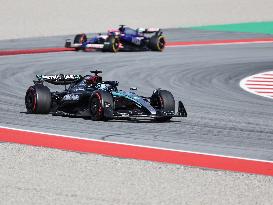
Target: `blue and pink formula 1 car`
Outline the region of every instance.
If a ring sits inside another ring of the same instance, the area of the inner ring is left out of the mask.
[[[76,51],[81,50],[86,51],[94,49],[99,50],[110,52],[127,51],[163,51],[165,44],[165,39],[161,30],[157,28],[149,28],[145,29],[141,28],[133,29],[126,26],[122,25],[117,29],[110,29],[106,35],[99,34],[92,38],[87,38],[87,35],[83,33],[81,34],[77,34],[74,38],[73,44],[70,39],[66,39],[65,47],[70,48],[75,48]]]

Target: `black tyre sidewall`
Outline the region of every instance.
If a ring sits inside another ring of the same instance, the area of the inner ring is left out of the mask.
[[[107,41],[109,44],[108,51],[113,52],[115,53],[119,51],[119,38],[116,36],[109,36],[107,40]],[[117,44],[118,44],[118,46],[114,45]]]
[[[103,113],[102,98],[99,92],[97,92],[93,94],[90,98],[89,102],[90,116],[93,121],[98,121],[103,120]],[[98,104],[96,106],[98,107],[96,111],[95,109],[93,112],[93,107],[95,102],[93,101],[97,100],[98,102]]]
[[[163,48],[160,48],[159,43],[160,39],[162,39],[163,37],[164,42],[165,42],[165,37],[161,35],[155,35],[151,37],[150,40],[150,49],[154,51],[163,51],[165,47],[165,43],[164,43],[164,44]]]
[[[91,95],[89,102],[90,116],[92,120],[97,121],[106,121],[112,118],[113,112],[113,110],[110,111],[105,108],[105,102],[109,103],[112,109],[113,107],[113,99],[112,95],[108,92],[100,90],[101,91],[97,91]],[[98,111],[95,113],[92,112],[92,110],[91,106],[93,106],[93,99],[96,98],[97,98],[99,102],[98,107],[99,105]],[[108,113],[109,112],[111,113]]]
[[[157,90],[151,97],[151,105],[153,106],[157,106],[157,108],[163,111],[168,112],[175,112],[175,101],[173,96],[172,93],[166,90]],[[163,117],[161,118],[156,118],[156,121],[165,122],[165,121],[169,121],[172,117]]]
[[[25,97],[25,105],[28,113],[34,113],[36,112],[37,104],[36,91],[34,87],[32,86],[30,86],[27,91]]]
[[[74,39],[74,44],[81,44],[87,41],[87,37],[86,34],[77,34]]]
[[[51,94],[49,88],[45,86],[41,85],[30,86],[26,93],[25,100],[26,108],[28,113],[39,114],[47,114],[50,112],[51,104]],[[32,107],[27,107],[27,99],[28,97],[32,97],[32,102],[33,100]]]

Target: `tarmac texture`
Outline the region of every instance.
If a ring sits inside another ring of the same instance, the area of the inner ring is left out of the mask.
[[[246,92],[239,87],[239,83],[242,78],[260,72],[272,70],[273,44],[250,44],[246,45],[207,46],[167,48],[163,53],[151,52],[123,53],[73,52],[1,57],[0,66],[1,77],[0,88],[0,125],[4,126],[111,141],[219,154],[268,160],[273,160],[272,144],[273,128],[272,101]],[[0,197],[7,204],[48,204],[56,202],[60,204],[172,204],[272,204],[272,177],[259,176],[232,172],[208,170],[165,164],[114,158],[88,154],[73,153],[57,150],[4,143],[0,143],[1,181]],[[103,69],[103,79],[120,81],[120,89],[126,89],[136,85],[139,94],[150,96],[155,88],[169,89],[177,99],[182,100],[189,114],[188,118],[173,121],[169,123],[136,123],[120,121],[114,122],[93,122],[89,120],[59,117],[48,115],[29,115],[25,113],[24,100],[25,91],[31,84],[36,74],[87,74],[94,69]],[[184,33],[177,30],[169,40],[190,40],[190,31]],[[221,38],[234,38],[228,35],[244,36],[240,34],[221,33]],[[211,40],[210,32],[206,32],[203,38]],[[47,38],[44,44],[51,44],[51,39]],[[211,35],[217,35],[213,31]]]

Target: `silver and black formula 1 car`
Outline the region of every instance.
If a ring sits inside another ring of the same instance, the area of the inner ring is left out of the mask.
[[[86,51],[90,49],[99,49],[103,51],[115,52],[122,51],[162,51],[165,47],[165,38],[161,29],[157,28],[145,28],[147,29],[141,28],[133,29],[126,26],[122,25],[117,29],[109,29],[107,35],[99,34],[91,38],[87,38],[87,35],[83,33],[81,34],[77,34],[74,38],[73,44],[70,39],[66,39],[65,47],[70,48],[75,48],[76,51],[81,50]]]
[[[83,76],[79,75],[65,75],[61,74],[57,75],[36,75],[37,79],[34,81],[34,85],[30,86],[26,92],[25,99],[26,108],[28,113],[37,114],[48,114],[50,113],[54,115],[74,117],[90,118],[97,121],[104,121],[116,119],[127,120],[147,119],[162,122],[168,121],[174,117],[186,117],[187,113],[182,102],[178,101],[178,112],[175,114],[175,101],[173,96],[169,91],[165,90],[157,89],[152,93],[151,97],[146,97],[140,96],[135,93],[136,88],[132,88],[128,91],[118,90],[118,81],[103,81],[101,76],[97,75],[102,71],[95,71],[91,71],[92,74]],[[46,82],[55,85],[64,85],[65,89],[60,92],[57,91],[51,92],[49,88],[43,84]]]

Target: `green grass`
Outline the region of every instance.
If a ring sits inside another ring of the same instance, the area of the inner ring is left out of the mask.
[[[273,21],[271,22],[258,22],[244,23],[234,24],[216,25],[203,26],[195,27],[190,27],[191,29],[200,30],[222,31],[237,32],[245,32],[256,33],[269,34],[273,34]]]

